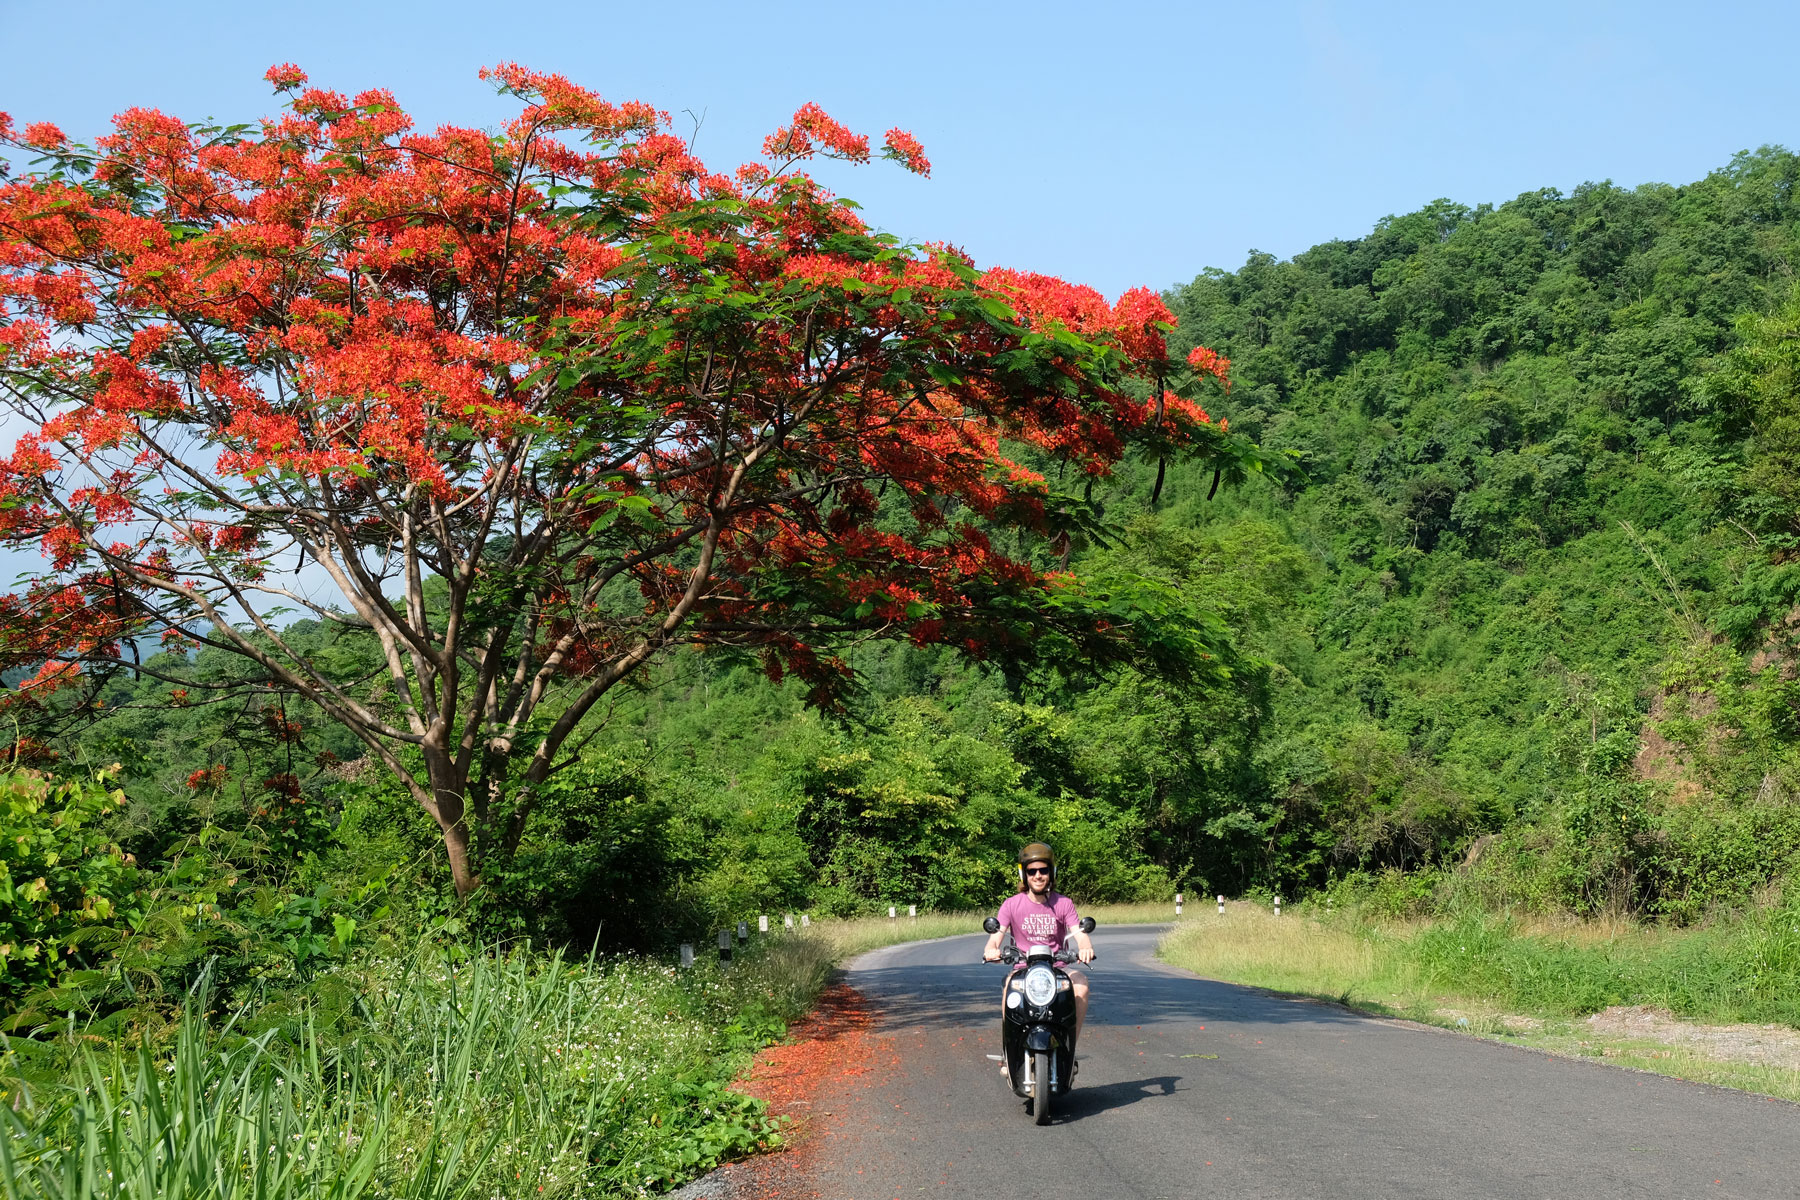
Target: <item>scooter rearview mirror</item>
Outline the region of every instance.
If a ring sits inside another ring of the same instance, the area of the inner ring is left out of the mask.
[[[1096,928],[1096,921],[1091,917],[1085,917],[1080,920],[1079,924],[1080,930],[1084,933],[1090,933]]]
[[[984,920],[983,925],[984,931],[990,934],[997,933],[1001,927],[997,917],[993,916],[989,916]]]

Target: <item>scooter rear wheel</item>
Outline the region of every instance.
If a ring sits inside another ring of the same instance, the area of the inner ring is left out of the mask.
[[[1034,1055],[1034,1063],[1031,1105],[1031,1113],[1037,1126],[1049,1124],[1051,1112],[1051,1054],[1047,1052],[1040,1052]]]

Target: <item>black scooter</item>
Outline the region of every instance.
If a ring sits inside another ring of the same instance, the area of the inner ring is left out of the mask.
[[[1006,986],[1002,1024],[1003,1054],[1015,1093],[1029,1102],[1029,1111],[1038,1126],[1049,1123],[1053,1096],[1067,1094],[1074,1076],[1076,1013],[1072,984],[1061,965],[1076,961],[1077,955],[1071,951],[1032,946],[1027,954],[1010,945],[1003,947],[999,962],[1010,965],[1026,962],[1026,970],[1014,972]],[[990,935],[1000,930],[998,918],[989,916],[983,926]],[[1080,929],[1090,934],[1096,925],[1092,918],[1081,918]]]

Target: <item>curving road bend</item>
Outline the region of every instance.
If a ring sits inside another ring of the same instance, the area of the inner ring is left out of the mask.
[[[927,1196],[1163,1200],[1214,1195],[1238,1198],[1578,1198],[1800,1197],[1800,1107],[1766,1098],[1563,1058],[1201,979],[1153,959],[1163,926],[1121,926],[1097,931],[1093,1005],[1080,1049],[1081,1074],[1050,1127],[1034,1127],[997,1073],[999,967],[977,963],[982,935],[888,947],[852,962],[847,980],[877,1007],[883,1054],[866,1084],[836,1097],[832,1135],[780,1194],[870,1200]]]

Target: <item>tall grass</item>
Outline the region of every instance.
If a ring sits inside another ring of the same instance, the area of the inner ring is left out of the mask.
[[[1396,1008],[1413,1003],[1420,991],[1418,978],[1405,961],[1375,939],[1340,925],[1320,923],[1292,911],[1278,918],[1259,906],[1233,903],[1222,916],[1208,906],[1202,914],[1186,919],[1162,941],[1158,954],[1173,963],[1209,977],[1302,994],[1345,1000],[1354,996]]]
[[[1615,1005],[1649,1005],[1700,1021],[1774,1023],[1800,1028],[1800,912],[1776,907],[1698,929],[1670,930],[1621,922],[1591,925],[1537,926],[1503,916],[1476,914],[1417,926],[1398,940],[1398,948],[1433,989],[1480,996],[1519,1011],[1581,1016]]]
[[[468,1197],[587,1197],[649,1194],[778,1138],[761,1105],[726,1088],[744,1058],[811,1001],[828,965],[803,939],[785,939],[726,972],[705,963],[686,973],[636,960],[602,965],[528,955],[476,956],[457,964],[432,951],[368,967],[354,982],[361,996],[352,1017],[329,1027],[314,1010],[251,1033],[252,1012],[215,1024],[202,994],[191,999],[167,1047],[129,1052],[76,1052],[63,1082],[44,1088],[9,1080],[10,1107],[0,1107],[0,1184],[8,1198],[158,1200],[447,1200]]]

